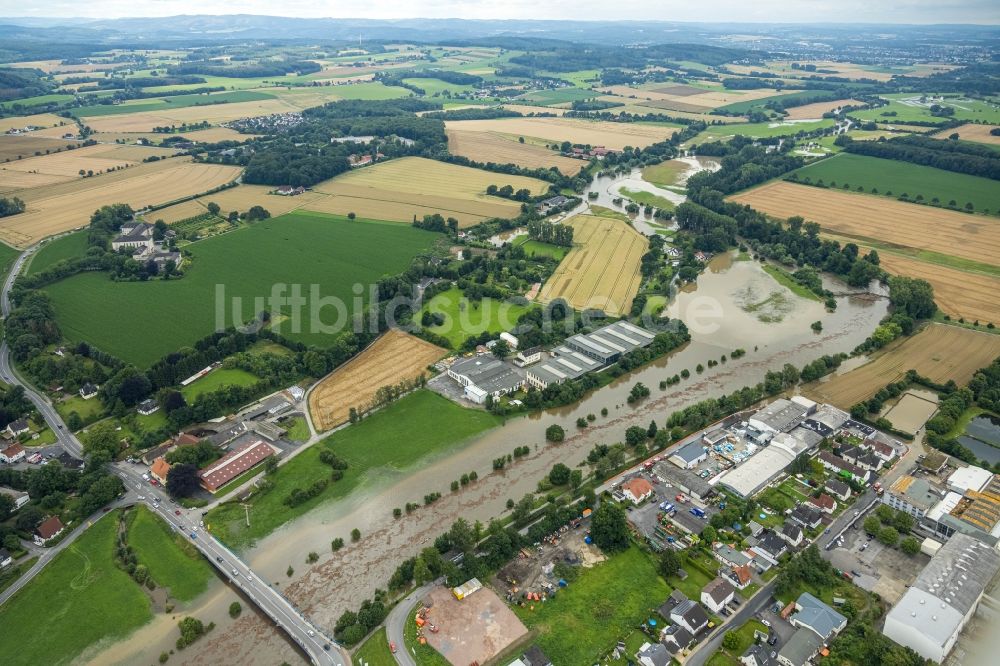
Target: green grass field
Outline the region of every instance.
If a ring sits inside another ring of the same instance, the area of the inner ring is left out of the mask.
[[[485,331],[496,333],[511,330],[515,325],[519,317],[532,307],[487,298],[476,301],[468,300],[457,286],[452,288],[433,297],[414,318],[418,322],[424,311],[444,314],[446,319],[443,325],[427,327],[431,331],[447,338],[453,347],[457,348],[471,335],[478,335]]]
[[[178,532],[172,529],[143,505],[139,505],[136,513],[132,516],[128,531],[128,542],[133,548],[139,562],[147,566],[150,574],[158,586],[169,588],[171,596],[181,601],[190,601],[205,591],[212,574],[211,567],[189,542]]]
[[[321,322],[332,330],[339,317],[336,307],[309,300],[311,285],[315,285],[320,299],[338,299],[349,307],[355,297],[352,287],[356,282],[367,286],[386,274],[396,274],[407,268],[415,255],[429,249],[440,235],[396,223],[348,220],[344,217],[312,213],[292,213],[188,245],[194,261],[181,280],[140,282],[112,282],[105,273],[87,272],[47,286],[64,336],[71,341],[85,340],[128,362],[145,367],[167,353],[194,342],[216,329],[217,297],[227,325],[234,324],[232,312],[236,306],[247,320],[262,308],[254,308],[254,297],[268,299],[275,285],[300,285],[302,296],[317,308]],[[273,329],[305,344],[330,345],[337,337],[321,330],[311,330],[310,305],[301,308],[301,332],[292,331],[293,321],[280,321]],[[290,314],[289,310],[269,308],[273,316]],[[283,292],[289,297],[291,286]]]
[[[180,95],[144,100],[140,103],[111,105],[99,105],[84,106],[72,110],[73,115],[79,118],[114,115],[129,113],[182,108],[201,105],[258,101],[272,99],[274,95],[257,91],[231,91],[208,94],[202,94]]]
[[[153,618],[150,601],[137,584],[113,562],[118,514],[114,512],[106,515],[61,553],[27,586],[0,608],[0,662],[9,665],[68,664],[95,642],[120,640]],[[40,640],[31,640],[27,633],[29,629]]]
[[[675,207],[674,203],[663,197],[641,190],[633,190],[622,186],[618,192],[623,196],[632,200],[641,205],[647,205],[666,210],[673,210]]]
[[[765,272],[769,274],[776,281],[790,290],[798,296],[812,300],[820,301],[824,300],[815,293],[795,280],[789,272],[782,268],[771,264],[763,264],[762,266]]]
[[[77,231],[47,242],[38,250],[31,260],[27,270],[28,275],[39,273],[59,262],[64,260],[83,256],[87,248],[87,231]]]
[[[527,627],[538,632],[537,643],[555,664],[595,664],[636,626],[651,617],[655,617],[656,609],[669,596],[671,589],[658,574],[653,560],[635,546],[588,570],[584,570],[577,580],[559,592],[555,599],[536,605],[534,609],[515,607],[515,611]]]
[[[674,160],[669,160],[658,164],[647,166],[642,169],[642,179],[652,184],[662,188],[668,187],[676,185],[677,181],[688,169],[688,165],[680,161]]]
[[[398,86],[387,86],[377,82],[363,82],[339,86],[335,88],[338,98],[344,99],[361,100],[377,100],[392,99],[406,97],[413,95],[412,91]]]
[[[212,392],[224,386],[251,386],[260,381],[258,377],[246,371],[236,368],[220,368],[182,388],[181,392],[189,403],[204,393]]]
[[[995,180],[900,161],[847,153],[843,153],[816,162],[795,171],[800,180],[809,177],[814,184],[822,180],[827,186],[836,181],[838,186],[848,183],[853,191],[860,184],[869,193],[874,187],[880,195],[889,195],[897,197],[905,193],[912,199],[921,194],[927,203],[936,197],[944,204],[954,199],[960,208],[971,201],[977,211],[1000,212],[1000,188]]]
[[[568,253],[569,248],[533,240],[524,236],[519,238],[513,245],[523,248],[528,256],[545,256],[560,260]]]
[[[517,98],[518,101],[524,101],[546,105],[554,105],[597,97],[600,93],[588,89],[567,87],[553,90],[540,90],[527,93]]]
[[[289,421],[284,422],[284,426],[288,427],[286,437],[294,441],[307,441],[311,435],[307,423],[303,417],[295,417]]]
[[[440,95],[446,92],[453,94],[464,92],[470,92],[476,89],[474,85],[467,85],[455,84],[436,78],[405,78],[402,82],[424,89],[426,96]]]
[[[805,98],[811,98],[823,93],[823,91],[813,90],[805,90],[792,93],[779,93],[776,91],[775,95],[765,98],[737,102],[719,107],[715,110],[729,112],[735,114],[744,114],[755,108],[764,107],[768,102],[777,101],[785,102]],[[832,93],[830,99],[836,98]]]
[[[100,399],[96,397],[86,400],[78,395],[74,396],[64,401],[55,404],[57,410],[64,419],[71,413],[75,411],[85,422],[98,416],[103,413],[104,409]]]
[[[920,102],[920,94],[900,93],[880,96],[890,101],[888,105],[875,109],[868,109],[850,113],[850,116],[860,119],[891,123],[904,123],[912,121],[933,122],[941,125],[953,118],[958,120],[975,121],[992,124],[1000,124],[1000,110],[995,105],[985,101],[960,98],[946,98],[942,100]],[[955,112],[953,116],[943,117],[934,116],[929,108],[933,103],[954,108]],[[886,112],[895,115],[885,116]]]
[[[389,646],[385,627],[379,629],[366,640],[356,651],[353,656],[353,661],[359,665],[376,666],[396,666],[395,658],[391,652]]]
[[[67,94],[54,93],[39,96],[8,101],[4,103],[0,103],[0,109],[5,110],[15,109],[15,105],[20,105],[20,107],[27,109],[34,107],[43,106],[54,103],[65,103],[73,100],[75,96]]]
[[[818,121],[759,123],[716,125],[709,127],[689,143],[700,143],[731,138],[736,135],[741,135],[754,138],[771,138],[781,136],[791,136],[801,132],[806,132],[827,127],[831,127],[835,124],[831,118]]]
[[[360,485],[394,475],[423,461],[429,456],[444,454],[478,433],[500,424],[500,418],[482,411],[462,408],[445,398],[425,389],[406,396],[387,408],[313,445],[281,467],[271,478],[275,486],[265,494],[250,500],[250,528],[246,528],[244,508],[238,504],[228,503],[211,510],[204,522],[211,525],[212,533],[231,545],[245,547],[287,522],[328,501],[343,497]],[[294,488],[305,489],[316,481],[330,478],[330,468],[318,460],[322,450],[333,451],[350,465],[342,480],[328,485],[320,495],[294,507],[285,504],[284,500]],[[427,492],[446,492],[448,488],[427,488]],[[419,502],[421,498],[415,497],[411,500]]]
[[[8,273],[16,258],[20,255],[20,251],[3,243],[0,243],[0,281],[5,280]]]

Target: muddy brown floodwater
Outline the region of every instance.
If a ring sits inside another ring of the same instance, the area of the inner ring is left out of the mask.
[[[430,544],[459,517],[485,522],[504,513],[506,500],[532,491],[557,461],[576,466],[596,443],[620,441],[627,426],[661,422],[673,411],[760,381],[766,371],[790,362],[798,367],[824,354],[850,352],[872,332],[889,307],[885,298],[867,295],[838,297],[838,310],[828,314],[819,302],[798,298],[772,280],[755,261],[733,261],[731,254],[716,257],[693,289],[682,290],[668,307],[668,315],[688,321],[692,342],[648,366],[624,376],[574,405],[514,419],[424,464],[419,470],[387,471],[372,475],[363,487],[346,498],[320,506],[263,539],[244,556],[261,577],[274,582],[315,621],[330,630],[343,610],[354,609],[387,581],[400,562]],[[287,643],[277,630],[260,631],[260,621],[231,620],[217,609],[227,607],[234,593],[217,594],[218,582],[206,595],[205,610],[219,625],[210,636],[171,659],[170,663],[210,663],[273,664],[292,659]],[[746,288],[750,285],[763,298],[777,292],[792,305],[783,308],[779,321],[762,322],[755,312],[747,312]],[[441,491],[442,499],[398,521],[392,518],[392,510],[433,491]],[[521,445],[531,445],[533,454],[501,472],[491,472],[493,459]],[[141,651],[143,659],[128,658],[114,649],[119,662],[144,663],[163,648],[152,625],[138,632],[154,644]],[[353,528],[361,529],[363,539],[333,555],[329,550],[332,537],[347,537]],[[653,396],[632,407],[625,402],[631,387],[639,380],[651,388]],[[695,366],[731,353],[734,348],[745,348],[747,356],[695,373]],[[569,435],[561,445],[545,444],[544,429],[553,422],[562,425]],[[480,479],[457,493],[447,491],[451,481],[475,469]],[[660,380],[690,369],[691,378],[665,390],[658,389]],[[576,418],[593,413],[598,419],[587,429],[576,429]],[[309,551],[321,553],[321,560],[311,567],[303,564]],[[824,331],[815,334],[809,325],[819,319]],[[843,284],[828,284],[834,292],[847,292]],[[291,580],[284,573],[290,564],[297,570]],[[599,416],[606,406],[608,417]]]

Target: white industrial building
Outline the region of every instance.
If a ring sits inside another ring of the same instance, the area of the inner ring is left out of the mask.
[[[963,628],[975,612],[987,586],[1000,568],[1000,553],[976,539],[957,532],[946,544],[941,547],[894,608],[887,614],[883,631],[884,635],[896,642],[912,649],[925,658],[943,663],[950,652]]]
[[[771,440],[770,444],[739,465],[723,474],[717,482],[744,498],[753,496],[784,471],[798,455],[809,450],[810,446],[806,442],[787,433],[778,433]]]
[[[628,352],[649,346],[655,338],[655,334],[625,321],[618,321],[600,328],[590,333],[571,336],[559,347],[552,350],[552,357],[528,370],[526,380],[528,384],[538,389],[543,389],[551,385],[577,378],[589,372],[599,370],[615,362]]]
[[[483,404],[488,396],[492,396],[494,399],[517,390],[523,386],[524,378],[509,364],[487,354],[457,360],[447,370],[448,375],[464,387],[466,397],[477,404]]]

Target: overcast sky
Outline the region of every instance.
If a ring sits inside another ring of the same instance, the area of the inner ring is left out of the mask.
[[[993,0],[754,0],[619,0],[612,2],[605,0],[366,0],[362,2],[299,0],[116,0],[89,0],[85,2],[71,2],[64,0],[0,0],[0,16],[88,17],[105,18],[140,16],[169,16],[181,14],[229,14],[236,13],[301,17],[404,18],[420,17],[429,18],[501,19],[506,18],[613,20],[796,22],[956,23],[1000,23],[1000,2]]]

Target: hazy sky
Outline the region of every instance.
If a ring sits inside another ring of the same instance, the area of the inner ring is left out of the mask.
[[[90,17],[103,18],[134,16],[168,16],[180,14],[227,14],[238,13],[303,17],[406,18],[410,17],[483,19],[508,18],[620,20],[795,22],[973,23],[1000,24],[1000,3],[995,0],[891,0],[880,2],[869,0],[646,0],[444,0],[366,0],[362,2],[299,0],[116,0],[90,0],[82,3],[63,0],[0,0],[0,16]]]

